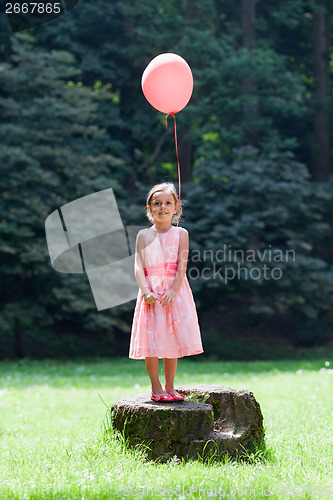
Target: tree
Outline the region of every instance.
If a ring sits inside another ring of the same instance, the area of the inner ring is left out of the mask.
[[[324,0],[315,0],[314,5],[313,21],[314,43],[314,79],[315,83],[314,96],[314,102],[315,106],[314,113],[314,129],[312,171],[314,181],[322,181],[326,180],[332,172],[331,165],[329,109],[330,87],[330,11]]]
[[[267,314],[289,314],[299,318],[318,318],[328,314],[333,296],[333,270],[327,263],[312,256],[314,239],[330,233],[330,226],[322,220],[326,204],[331,195],[329,183],[311,183],[306,167],[296,161],[290,152],[268,155],[250,147],[233,150],[233,161],[229,164],[220,160],[202,161],[195,166],[194,173],[195,184],[187,185],[185,191],[188,204],[186,226],[191,234],[192,255],[188,266],[196,269],[188,274],[194,277],[191,285],[200,297],[200,304],[214,308],[218,302],[218,297],[247,300],[249,312]],[[258,248],[250,252],[246,244],[253,233],[258,234]],[[216,267],[222,267],[222,273],[216,273]],[[230,268],[229,281],[226,267]],[[200,259],[195,258],[198,249]],[[202,273],[204,266],[210,269]],[[238,273],[239,266],[245,269]]]
[[[122,186],[126,172],[125,164],[114,153],[114,144],[98,124],[97,111],[100,100],[107,102],[111,113],[118,114],[113,106],[114,95],[105,87],[90,89],[79,83],[80,71],[76,68],[74,57],[66,51],[49,51],[34,48],[35,40],[31,34],[24,33],[12,36],[10,61],[0,63],[0,103],[1,109],[0,124],[1,214],[1,237],[0,244],[1,262],[0,273],[2,285],[1,294],[2,311],[0,316],[1,332],[8,339],[15,333],[15,351],[18,356],[24,355],[23,337],[39,333],[40,346],[46,331],[55,324],[67,322],[66,332],[71,332],[70,325],[76,324],[79,331],[89,328],[100,329],[106,327],[111,330],[116,320],[102,314],[96,317],[96,309],[88,282],[82,275],[72,276],[59,274],[52,270],[45,240],[44,222],[47,216],[64,204],[92,192],[112,186],[121,199],[125,195]]]
[[[242,16],[241,20],[242,30],[243,46],[251,53],[255,43],[255,0],[242,0]],[[247,98],[250,102],[244,102],[244,114],[249,115],[253,117],[257,115],[257,108],[256,101],[252,102],[251,101],[256,99],[258,92],[256,82],[254,78],[250,78],[246,75],[243,76],[243,91],[245,99]],[[258,143],[258,139],[256,131],[254,127],[251,127],[246,133],[246,138],[248,143],[254,146]]]

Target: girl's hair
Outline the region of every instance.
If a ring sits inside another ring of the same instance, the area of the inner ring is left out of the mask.
[[[151,203],[153,194],[160,191],[166,191],[171,193],[175,201],[175,205],[178,203],[177,213],[172,216],[171,222],[177,223],[178,217],[180,220],[183,211],[182,207],[183,203],[183,200],[179,201],[177,192],[175,187],[172,182],[165,182],[163,183],[154,185],[150,190],[147,196],[146,203],[146,207],[149,206],[151,209]],[[146,215],[148,219],[151,223],[155,223],[153,215],[149,211],[147,207],[146,209]]]

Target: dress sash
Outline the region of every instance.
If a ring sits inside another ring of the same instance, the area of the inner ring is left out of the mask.
[[[149,265],[145,267],[144,266],[144,270],[145,276],[151,275],[160,276],[165,276],[168,265],[167,263],[161,264],[163,263],[159,264]],[[170,262],[169,265],[167,276],[174,276],[176,273],[178,266],[178,262]]]

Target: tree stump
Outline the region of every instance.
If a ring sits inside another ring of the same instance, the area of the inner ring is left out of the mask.
[[[130,445],[134,447],[139,444],[145,444],[148,458],[163,463],[174,457],[188,459],[206,458],[211,456],[222,457],[227,453],[232,457],[243,457],[255,451],[257,446],[264,443],[263,417],[259,405],[250,391],[246,390],[238,390],[223,386],[205,385],[181,386],[176,390],[185,395],[187,400],[179,402],[153,402],[147,394],[127,397],[117,400],[111,408],[111,419],[113,428],[122,433]],[[191,403],[190,398],[198,400]]]

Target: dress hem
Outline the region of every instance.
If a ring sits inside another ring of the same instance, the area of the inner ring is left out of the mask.
[[[162,355],[154,354],[148,353],[150,354],[133,355],[129,355],[130,360],[131,359],[142,360],[146,358],[144,357],[158,357],[158,359],[169,359],[182,358],[188,356],[197,355],[203,353],[204,351],[202,348],[201,350],[197,350],[197,351],[186,354],[185,353],[181,355],[180,354],[174,355]]]

